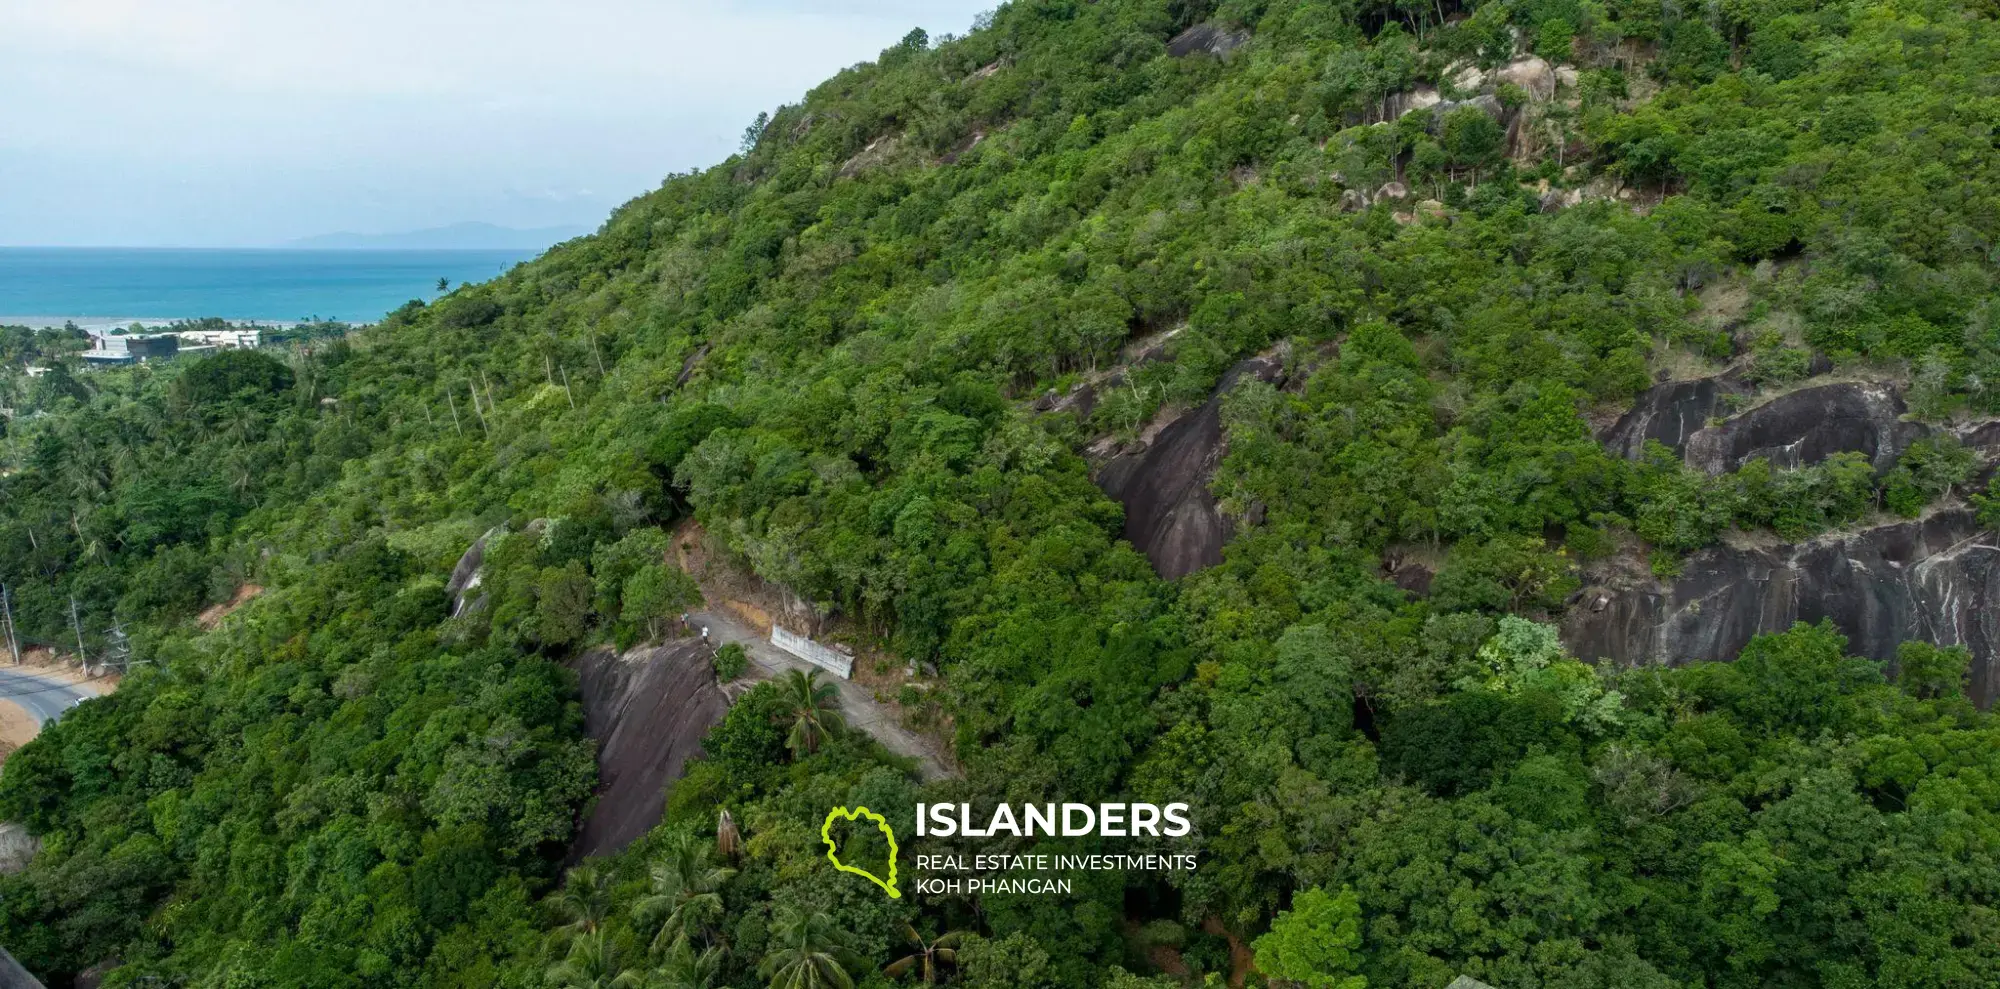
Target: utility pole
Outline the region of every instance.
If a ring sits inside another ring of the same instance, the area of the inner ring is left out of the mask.
[[[122,623],[118,623],[106,630],[110,643],[107,653],[106,667],[114,666],[119,673],[124,674],[130,666],[130,641],[123,629]]]
[[[72,593],[69,599],[71,620],[78,647],[78,658],[83,673],[88,677],[89,673],[87,653],[81,628],[77,602]]]
[[[4,615],[7,644],[13,664],[20,665],[21,661],[15,624],[11,609],[10,589],[0,584],[0,615]]]
[[[483,432],[490,437],[490,430],[484,413],[479,406],[479,398],[477,389],[469,380],[468,385],[469,391],[472,395],[475,412],[479,419]]]

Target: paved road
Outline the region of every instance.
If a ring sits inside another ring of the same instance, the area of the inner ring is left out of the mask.
[[[893,753],[918,760],[920,777],[927,782],[955,775],[923,738],[901,726],[890,709],[876,701],[868,687],[826,672],[772,645],[766,636],[750,626],[720,612],[699,611],[689,614],[694,628],[709,627],[712,639],[719,644],[734,642],[743,644],[756,673],[763,677],[775,678],[792,669],[821,672],[823,680],[838,686],[842,715],[848,726],[865,732],[879,741]]]
[[[91,687],[72,683],[60,678],[18,667],[0,666],[0,697],[18,703],[40,726],[58,718],[78,700],[98,696],[98,692]]]

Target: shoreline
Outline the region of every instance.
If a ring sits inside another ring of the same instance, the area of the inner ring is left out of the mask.
[[[0,314],[0,326],[25,326],[31,329],[62,329],[66,323],[73,323],[80,329],[87,331],[107,332],[114,329],[124,329],[136,324],[145,329],[162,329],[180,323],[208,317],[174,317],[27,315]],[[303,325],[301,321],[226,317],[216,317],[236,326],[287,329]]]

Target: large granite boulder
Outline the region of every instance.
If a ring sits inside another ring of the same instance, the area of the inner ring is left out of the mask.
[[[1800,389],[1689,435],[1684,447],[1685,459],[1692,465],[1711,473],[1729,472],[1758,457],[1767,458],[1774,467],[1789,468],[1816,464],[1836,452],[1864,452],[1879,470],[1887,470],[1912,442],[1928,432],[1921,424],[1901,420],[1907,408],[1893,386],[1875,383],[1841,382]]]
[[[1225,27],[1216,23],[1210,22],[1192,26],[1168,41],[1167,46],[1168,54],[1174,57],[1184,57],[1200,53],[1223,56],[1247,43],[1252,33],[1246,29]]]
[[[1725,414],[1727,396],[1747,393],[1747,387],[1729,378],[1703,378],[1655,385],[1639,395],[1633,408],[1599,435],[1599,440],[1609,451],[1629,459],[1641,458],[1646,441],[1657,441],[1678,453],[1684,449],[1689,438],[1706,427],[1710,418]]]
[[[1623,665],[1733,659],[1754,634],[1783,631],[1796,622],[1829,619],[1847,636],[1852,654],[1892,661],[1899,644],[1910,639],[1968,648],[1973,658],[1968,691],[1978,704],[1989,707],[2000,689],[2000,539],[1980,527],[1969,509],[1941,509],[1925,518],[1824,536],[1800,544],[1750,548],[1719,546],[1698,551],[1687,559],[1681,576],[1669,581],[1650,581],[1622,589],[1605,586],[1588,587],[1563,621],[1564,642],[1580,658]]]
[[[728,703],[715,683],[709,647],[692,639],[618,654],[603,647],[578,656],[571,664],[579,675],[586,734],[598,742],[597,761],[600,781],[596,797],[571,850],[571,859],[616,853],[661,821],[665,786],[681,777],[687,760],[699,754],[702,739],[727,711]]]
[[[1108,459],[1096,472],[1097,485],[1126,508],[1125,537],[1149,559],[1162,577],[1174,579],[1222,561],[1222,549],[1232,534],[1230,522],[1220,514],[1209,486],[1223,451],[1220,405],[1228,390],[1247,377],[1275,381],[1282,367],[1275,357],[1258,356],[1239,363],[1226,374],[1208,401],[1165,425],[1144,448]]]

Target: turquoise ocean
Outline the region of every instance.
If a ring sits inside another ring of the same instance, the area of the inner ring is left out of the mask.
[[[490,279],[539,252],[520,250],[361,250],[30,248],[0,247],[0,323],[41,323],[75,317],[80,324],[122,319],[164,320],[220,317],[231,320],[285,322],[315,318],[370,323],[413,299],[433,300],[440,277],[453,285]]]

